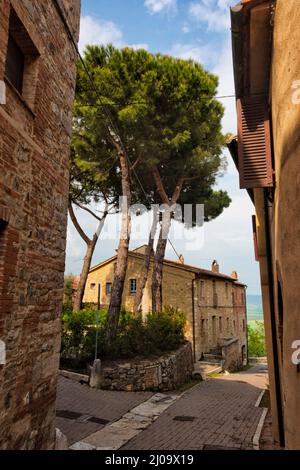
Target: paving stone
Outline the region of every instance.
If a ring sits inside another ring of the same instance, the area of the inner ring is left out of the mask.
[[[188,391],[163,413],[147,428],[123,446],[121,450],[190,450],[207,448],[224,449],[252,449],[252,440],[261,415],[261,408],[256,408],[255,404],[262,389],[266,387],[267,377],[267,371],[265,366],[259,365],[245,372],[227,375],[201,383]],[[189,422],[174,421],[175,416],[190,416],[196,418]]]
[[[56,422],[56,427],[62,431],[68,438],[69,445],[81,441],[86,437],[102,429],[104,425],[98,422],[91,422],[85,418],[97,418],[101,420],[106,420],[108,424],[120,419],[125,414],[140,404],[152,397],[153,393],[149,392],[121,392],[98,390],[92,389],[87,385],[79,383],[61,376],[59,379],[57,402],[57,410],[69,411],[79,414],[78,419],[74,420],[61,417],[57,417]]]

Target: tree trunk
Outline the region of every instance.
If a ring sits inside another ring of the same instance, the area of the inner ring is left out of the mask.
[[[154,265],[152,279],[152,311],[158,313],[162,313],[163,303],[162,296],[163,274],[163,264],[171,223],[171,214],[175,207],[180,196],[184,182],[183,176],[177,182],[171,199],[169,199],[164,187],[158,168],[154,168],[153,172],[153,176],[156,182],[157,191],[161,199],[165,206],[165,211],[163,216],[163,220],[154,260]]]
[[[95,250],[95,248],[101,233],[107,216],[107,212],[108,206],[106,202],[105,207],[104,216],[100,219],[88,209],[82,206],[78,206],[91,213],[99,221],[98,226],[92,240],[87,236],[81,227],[77,219],[73,209],[71,200],[70,199],[68,208],[71,219],[75,227],[79,234],[85,242],[87,246],[86,253],[82,269],[80,276],[79,284],[77,289],[73,305],[73,311],[77,311],[81,310],[87,279],[89,272],[93,255]]]
[[[73,306],[73,312],[81,310],[87,280],[90,269],[92,259],[96,245],[99,237],[95,234],[92,241],[91,239],[87,245],[87,248],[82,269],[80,276],[79,283],[77,288]]]
[[[165,257],[165,253],[168,239],[168,235],[171,225],[171,215],[169,212],[164,218],[160,232],[159,238],[154,259],[154,263],[152,279],[152,312],[161,313],[163,308],[162,292],[163,272],[163,262]]]
[[[156,233],[159,216],[157,210],[154,210],[153,215],[153,220],[148,243],[144,257],[144,262],[142,271],[139,282],[138,281],[136,296],[135,295],[134,312],[136,314],[142,312],[142,303],[144,291],[148,277],[149,270],[150,266],[151,256],[153,256],[154,252],[153,248],[155,235]]]
[[[127,268],[128,253],[131,233],[131,216],[130,212],[131,196],[130,171],[127,156],[123,150],[119,150],[119,154],[122,178],[122,192],[123,196],[122,201],[122,214],[121,235],[119,243],[114,280],[112,288],[111,297],[108,313],[106,326],[107,330],[106,332],[107,344],[108,350],[112,341],[116,335],[120,312],[122,304],[122,298]]]

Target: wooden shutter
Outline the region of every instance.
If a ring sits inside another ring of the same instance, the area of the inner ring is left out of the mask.
[[[238,145],[239,163],[240,187],[244,189],[252,188],[273,187],[273,177],[270,136],[270,125],[267,101],[261,97],[252,97],[237,101],[238,125]]]

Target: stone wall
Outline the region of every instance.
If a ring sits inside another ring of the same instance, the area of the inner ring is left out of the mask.
[[[238,338],[231,338],[233,339],[223,341],[221,347],[222,355],[224,359],[223,366],[223,370],[226,370],[230,372],[234,372],[240,370],[243,365],[243,363],[240,351]]]
[[[195,346],[196,360],[200,360],[203,354],[213,352],[220,347],[223,338],[238,338],[239,354],[243,363],[242,350],[245,359],[247,355],[247,333],[246,326],[247,322],[246,313],[246,293],[245,286],[226,279],[213,279],[202,276],[195,282]]]
[[[185,338],[193,344],[195,337],[195,359],[199,360],[203,353],[207,353],[218,346],[218,338],[225,335],[239,337],[240,352],[244,346],[245,354],[247,347],[246,328],[246,299],[245,286],[237,282],[229,276],[219,275],[214,276],[201,274],[201,279],[194,280],[200,270],[165,260],[163,270],[163,304],[172,306],[181,310],[186,315]],[[91,270],[88,277],[84,298],[84,302],[96,304],[98,291],[97,286],[101,284],[101,303],[104,307],[109,305],[110,297],[106,292],[106,282],[112,283],[114,278],[115,261],[114,257]],[[128,263],[122,302],[123,306],[129,311],[133,310],[135,295],[129,292],[130,279],[138,279],[143,266],[144,260],[141,248],[129,252]],[[151,286],[153,262],[152,260],[143,297],[142,310],[146,314],[151,310]],[[218,302],[214,305],[214,292]],[[194,293],[194,316],[193,313],[193,289]],[[193,322],[195,328],[193,333]]]
[[[164,391],[175,390],[192,378],[193,366],[192,349],[191,344],[188,342],[176,351],[165,355],[153,360],[128,361],[127,363],[111,363],[110,367],[104,366],[102,369],[102,388],[109,390],[138,391],[152,390],[153,391]]]
[[[5,345],[7,363],[0,365],[0,449],[52,449],[55,441],[54,422],[57,378],[60,346],[60,318],[63,292],[69,176],[69,155],[76,68],[76,55],[64,25],[52,0],[0,0],[0,80],[6,84],[6,105],[0,105],[0,339]],[[12,30],[18,37],[18,45],[25,57],[23,89],[19,91],[8,81],[6,74],[6,60],[10,18],[14,21]],[[78,39],[80,0],[60,0],[74,37]]]

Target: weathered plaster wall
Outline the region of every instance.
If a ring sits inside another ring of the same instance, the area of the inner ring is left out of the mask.
[[[52,1],[28,0],[0,0],[0,80],[4,80],[10,8],[12,4],[40,54],[35,67],[36,81],[32,80],[26,101],[6,81],[7,103],[0,107],[0,214],[1,223],[0,246],[0,339],[6,343],[7,363],[0,367],[0,449],[53,449],[55,432],[54,425],[56,390],[60,345],[60,318],[63,290],[69,174],[69,153],[72,111],[75,81],[75,52]],[[80,10],[80,0],[68,0],[59,2],[66,6],[66,12],[73,34],[78,37]]]
[[[272,98],[272,108],[276,185],[274,209],[272,215],[273,260],[275,292],[278,338],[279,336],[278,348],[280,353],[282,347],[282,380],[286,445],[288,449],[300,449],[299,423],[300,417],[300,374],[291,360],[293,341],[300,340],[299,301],[300,255],[300,220],[299,216],[300,206],[300,90],[299,84],[300,76],[300,12],[298,0],[277,0],[275,20],[271,94]],[[283,300],[283,308],[280,312],[280,306],[278,287],[280,282]],[[283,326],[283,336],[281,341],[281,330]]]

